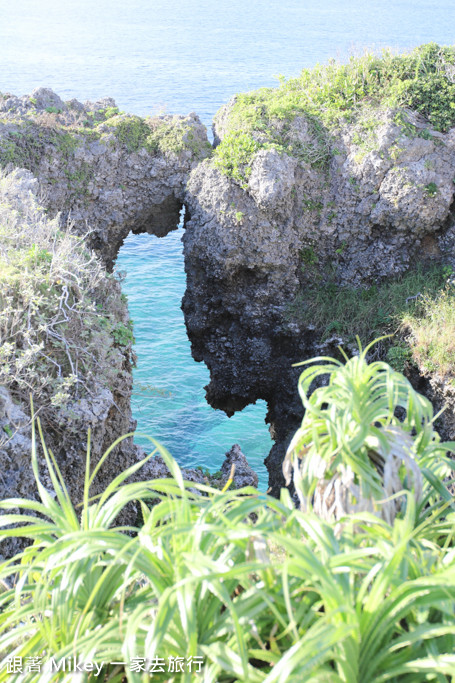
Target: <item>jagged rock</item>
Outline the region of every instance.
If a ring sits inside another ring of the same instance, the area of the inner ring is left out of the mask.
[[[164,459],[158,455],[152,458],[145,464],[140,473],[140,480],[148,480],[171,477],[170,472],[166,465]],[[182,468],[182,475],[184,480],[201,484],[207,484],[206,479],[201,471],[191,468]],[[139,447],[137,447],[141,454],[141,458],[145,456],[145,452]]]
[[[338,343],[327,341],[322,344],[311,319],[298,319],[290,314],[290,306],[300,292],[310,291],[316,282],[330,282],[337,286],[366,286],[403,273],[411,266],[441,258],[455,266],[455,224],[452,217],[455,169],[455,128],[442,135],[413,112],[407,112],[413,133],[396,122],[396,111],[377,111],[374,148],[359,146],[358,130],[348,123],[334,132],[326,150],[326,167],[311,164],[292,151],[310,147],[312,131],[302,116],[286,121],[286,154],[267,145],[254,154],[243,183],[223,173],[214,158],[203,161],[191,172],[186,198],[187,214],[184,247],[187,288],[182,306],[195,360],[204,361],[210,371],[210,384],[206,387],[208,403],[230,415],[261,398],[267,402],[271,433],[276,442],[266,462],[272,494],[277,495],[282,484],[281,462],[290,438],[301,422],[302,409],[296,388],[300,369],[291,365],[316,355],[332,355]],[[235,98],[215,116],[215,139],[219,144],[229,132],[229,117]],[[269,123],[279,132],[285,123],[278,119]],[[261,130],[252,132],[252,139],[263,142]]]
[[[234,488],[242,488],[248,486],[252,486],[257,488],[258,482],[258,477],[255,471],[249,465],[246,458],[238,444],[234,444],[226,454],[221,469],[222,478],[221,479],[222,487],[228,481],[232,466],[235,465],[235,470],[233,480]]]
[[[188,173],[199,161],[210,153],[206,130],[194,113],[184,116],[165,115],[146,119],[119,113],[113,100],[109,98],[83,104],[75,100],[64,103],[51,89],[39,88],[29,96],[0,95],[0,166],[28,168],[38,178],[45,206],[51,215],[60,213],[64,224],[69,217],[80,235],[88,234],[89,241],[110,268],[123,241],[130,231],[147,232],[161,236],[178,227]]]

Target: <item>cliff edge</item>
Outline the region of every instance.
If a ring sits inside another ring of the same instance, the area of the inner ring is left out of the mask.
[[[430,367],[416,334],[418,325],[432,307],[423,308],[425,296],[440,296],[455,264],[455,226],[453,208],[455,181],[455,50],[431,44],[417,49],[408,55],[366,55],[343,66],[334,62],[303,71],[299,78],[233,98],[216,116],[214,126],[216,148],[213,157],[200,163],[191,173],[186,197],[187,219],[184,240],[188,285],[184,300],[185,317],[195,359],[204,361],[211,372],[206,396],[210,404],[230,414],[261,398],[268,402],[268,418],[276,444],[267,460],[272,491],[276,496],[282,483],[281,462],[287,443],[301,420],[301,404],[297,394],[298,369],[291,365],[314,356],[335,353],[339,343],[354,349],[356,333],[365,341],[401,329],[400,336],[379,346],[381,356],[415,368],[420,382]],[[407,314],[407,334],[402,326]]]

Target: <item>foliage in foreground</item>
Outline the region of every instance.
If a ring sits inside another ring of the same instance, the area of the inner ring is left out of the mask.
[[[221,491],[183,481],[180,470],[167,451],[157,446],[173,478],[125,484],[127,477],[141,467],[141,462],[117,477],[101,496],[90,499],[90,487],[102,463],[90,474],[90,455],[88,447],[86,478],[81,506],[73,507],[52,455],[41,442],[55,492],[51,493],[40,484],[34,433],[32,462],[41,501],[11,500],[1,502],[0,538],[27,536],[34,543],[12,560],[0,564],[0,579],[6,584],[0,599],[1,680],[11,680],[4,667],[9,657],[54,657],[56,661],[77,655],[80,661],[127,662],[135,658],[202,657],[204,662],[200,676],[189,673],[153,673],[153,681],[281,683],[308,681],[338,683],[449,681],[455,674],[455,582],[454,513],[449,503],[435,499],[434,489],[423,508],[409,493],[392,525],[368,512],[347,515],[340,526],[296,509],[286,489],[278,502],[249,487],[238,491]],[[405,397],[401,385],[389,391],[391,377],[386,370],[381,383],[362,373],[351,386],[358,391],[354,409],[365,414],[365,425]],[[423,399],[408,392],[409,425],[425,420],[416,438],[425,441],[428,423]],[[108,681],[149,681],[150,676],[119,665],[103,666],[103,674]],[[117,516],[132,501],[140,501],[144,523],[135,527],[115,526]],[[42,671],[18,680],[41,681],[74,681],[73,674]],[[362,400],[362,391],[376,396],[379,407]],[[368,438],[368,429],[358,430],[357,441]],[[346,434],[352,435],[351,425],[346,421]],[[315,404],[308,410],[323,410]]]
[[[367,356],[376,340],[344,363],[329,357],[314,358],[299,364],[306,366],[299,379],[299,392],[305,411],[302,423],[291,442],[283,466],[288,485],[292,474],[302,509],[313,507],[317,513],[328,519],[340,519],[349,513],[367,510],[378,514],[390,523],[406,503],[403,493],[409,491],[422,518],[441,498],[449,502],[453,499],[443,482],[449,478],[455,465],[446,452],[455,450],[455,442],[442,443],[433,426],[433,408],[428,399],[418,393],[404,376],[382,361],[368,363]],[[311,392],[312,383],[322,380],[322,385]]]

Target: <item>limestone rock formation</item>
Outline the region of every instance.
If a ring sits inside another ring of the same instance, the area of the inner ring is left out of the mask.
[[[258,484],[258,477],[256,473],[249,465],[246,458],[238,444],[234,444],[226,454],[221,469],[221,482],[224,487],[229,478],[233,464],[235,467],[233,481],[235,488],[240,488],[250,486],[257,488]]]
[[[41,420],[46,444],[54,453],[74,504],[82,498],[88,432],[90,428],[92,468],[115,439],[134,431],[136,424],[131,415],[133,340],[126,301],[116,278],[108,274],[99,259],[109,266],[129,228],[162,232],[177,226],[186,176],[199,153],[206,154],[205,130],[193,116],[160,119],[155,128],[139,119],[113,114],[119,126],[101,134],[99,129],[88,132],[80,128],[81,118],[94,112],[93,120],[103,122],[113,102],[108,100],[94,105],[64,104],[50,91],[40,89],[27,98],[0,97],[4,118],[0,120],[0,161],[10,170],[20,162],[39,173],[38,181],[29,170],[15,168],[10,174],[0,171],[0,429],[0,498],[35,497],[36,488],[31,465],[31,408],[29,398],[33,394],[35,412]],[[117,445],[100,470],[90,493],[101,493],[115,476],[142,458],[144,453],[128,436]],[[137,477],[151,478],[162,475],[158,462],[151,461]],[[42,453],[39,457],[43,485],[51,490]],[[12,542],[1,549],[2,554],[10,556],[20,547]],[[116,200],[109,193],[119,183],[123,186]],[[188,471],[190,481],[202,481],[198,472]],[[91,190],[98,182],[104,199]],[[135,139],[135,126],[142,126],[140,140]],[[84,168],[83,192],[77,181]],[[132,138],[138,149],[128,150]],[[98,256],[90,253],[89,246],[96,247]],[[151,216],[161,217],[156,227]],[[101,159],[90,153],[100,149]],[[93,226],[89,239],[82,238],[89,230]],[[164,138],[168,147],[160,151]],[[181,136],[167,140],[167,134]],[[186,137],[194,135],[188,147]]]
[[[259,126],[246,141],[251,159],[242,161],[232,135],[233,154],[227,161],[220,156],[203,161],[191,174],[186,198],[187,216],[184,244],[188,284],[183,306],[194,357],[208,366],[211,379],[206,391],[209,404],[230,414],[261,398],[268,402],[268,419],[276,443],[267,461],[273,494],[278,494],[282,484],[281,463],[288,440],[301,420],[301,406],[297,393],[298,370],[291,365],[315,355],[332,355],[340,339],[321,339],[321,331],[316,330],[311,317],[305,316],[304,301],[318,286],[368,286],[402,274],[416,264],[443,258],[445,263],[455,264],[455,226],[452,214],[455,184],[455,127],[442,134],[415,112],[380,109],[374,113],[374,132],[350,123],[341,126],[322,141],[316,140],[310,118],[303,116],[271,120],[268,139]],[[228,133],[235,98],[215,118],[215,140],[219,145]],[[281,150],[267,141],[280,136],[287,141]],[[291,308],[303,296],[303,308],[296,317]]]
[[[94,247],[110,268],[128,232],[148,232],[161,236],[178,226],[188,172],[210,152],[206,130],[194,113],[184,116],[165,115],[145,118],[120,113],[111,98],[82,104],[75,99],[65,103],[49,89],[39,88],[30,95],[19,98],[8,94],[0,95],[0,166],[28,168],[38,178],[46,207],[51,214],[61,213],[63,223],[70,219],[79,235],[89,233],[90,245]]]

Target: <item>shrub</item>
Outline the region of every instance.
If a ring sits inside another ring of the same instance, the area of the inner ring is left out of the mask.
[[[455,672],[455,558],[453,544],[454,513],[439,500],[417,510],[414,498],[408,494],[407,506],[391,524],[367,512],[347,515],[341,528],[295,507],[286,489],[278,501],[249,488],[221,491],[183,480],[178,466],[158,443],[150,455],[118,476],[101,495],[92,498],[89,491],[100,467],[118,442],[114,443],[91,473],[88,446],[85,483],[80,504],[74,507],[52,454],[41,444],[54,489],[51,493],[40,483],[34,427],[32,461],[41,501],[9,500],[0,502],[0,538],[26,537],[34,542],[16,557],[0,564],[0,580],[5,588],[0,596],[0,681],[9,680],[6,665],[13,657],[42,657],[43,671],[27,673],[27,682],[71,681],[73,674],[44,672],[51,656],[56,662],[76,656],[78,662],[97,662],[105,681],[193,681],[196,677],[188,671],[168,674],[168,657],[199,658],[202,662],[201,681],[223,683],[284,683],[288,681],[328,681],[348,683],[450,681]],[[367,373],[359,356],[344,374],[345,391],[354,389],[351,402],[364,428],[357,431],[357,446],[373,432],[372,419],[392,422],[390,398],[409,408],[408,425],[415,424],[420,449],[432,447],[428,407],[423,398],[413,393],[385,366],[380,377],[374,364]],[[158,450],[173,478],[133,483],[125,483]],[[119,513],[137,500],[142,508],[143,525],[115,526]],[[162,674],[134,671],[125,663],[150,661],[161,656],[167,668]],[[340,437],[353,444],[351,423],[335,421]],[[339,365],[332,371],[333,386],[343,387]],[[339,401],[334,391],[325,397],[333,403],[334,416]],[[324,446],[325,434],[316,425],[314,434]],[[388,440],[376,427],[378,441]],[[307,408],[321,412],[316,401]],[[95,674],[88,672],[87,681],[95,681]],[[301,386],[310,375],[304,371]]]
[[[418,515],[425,515],[426,508],[440,496],[451,502],[452,497],[441,481],[455,469],[455,464],[446,457],[447,449],[454,450],[455,444],[440,443],[439,435],[433,428],[433,410],[430,402],[415,391],[408,380],[385,363],[379,361],[368,364],[367,355],[375,341],[344,364],[333,358],[319,357],[297,365],[308,365],[299,378],[299,391],[305,411],[301,426],[291,441],[283,466],[287,485],[293,476],[302,509],[312,507],[325,518],[339,519],[351,512],[367,510],[378,514],[390,523],[409,499],[400,495],[405,489],[414,496]],[[324,377],[328,383],[310,391],[313,382]]]
[[[29,189],[31,180],[14,171],[11,175],[0,174],[0,383],[7,385],[20,398],[27,398],[31,391],[42,407],[56,406],[66,402],[72,396],[83,396],[88,391],[87,387],[94,381],[109,385],[113,377],[112,356],[116,342],[124,345],[132,342],[132,334],[127,322],[124,304],[120,300],[119,286],[105,271],[101,263],[85,246],[84,239],[71,233],[71,225],[64,233],[60,228],[58,217],[50,220]]]
[[[150,129],[146,122],[141,118],[137,116],[132,116],[120,115],[109,119],[108,124],[114,128],[115,134],[120,143],[124,145],[130,153],[136,152],[147,145],[147,140],[150,133]]]
[[[137,152],[143,148],[150,154],[160,153],[177,155],[186,149],[199,158],[207,155],[211,149],[209,142],[205,144],[195,137],[191,124],[180,120],[176,117],[165,120],[159,117],[143,119],[137,116],[120,114],[111,116],[107,121],[107,126],[112,129],[116,137],[127,149],[129,153]],[[106,130],[106,125],[103,125],[103,130]]]
[[[248,133],[236,133],[226,136],[225,143],[218,146],[215,151],[215,165],[223,171],[227,175],[231,177],[239,183],[242,187],[246,188],[248,179],[251,174],[250,162],[255,153],[260,149],[260,144],[256,141]]]

